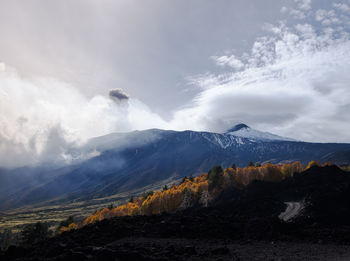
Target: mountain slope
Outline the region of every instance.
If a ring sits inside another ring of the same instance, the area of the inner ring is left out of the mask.
[[[117,133],[93,139],[80,149],[86,153],[97,151],[97,156],[81,163],[56,170],[49,170],[46,175],[56,174],[50,179],[46,179],[42,182],[31,183],[27,186],[22,186],[18,189],[13,189],[14,193],[6,195],[2,194],[0,208],[5,209],[56,199],[63,201],[87,199],[106,196],[122,192],[126,192],[159,182],[169,182],[169,179],[176,180],[186,175],[193,175],[208,171],[213,165],[221,165],[225,167],[235,163],[239,166],[246,166],[250,161],[257,162],[270,162],[274,163],[290,161],[299,161],[306,163],[311,160],[327,161],[330,155],[350,150],[350,144],[318,143],[312,143],[261,138],[256,136],[248,138],[234,135],[237,130],[222,134],[218,133],[187,131],[146,130],[127,133]],[[6,181],[11,184],[17,181],[10,178]]]

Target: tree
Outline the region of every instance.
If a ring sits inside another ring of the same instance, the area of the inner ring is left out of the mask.
[[[236,164],[234,162],[231,166],[232,169],[236,170]]]
[[[181,209],[185,209],[191,207],[193,205],[194,201],[194,197],[193,193],[190,189],[186,188],[183,192],[184,193],[183,195],[183,199],[180,206]]]
[[[255,180],[260,180],[276,182],[289,177],[296,173],[300,173],[304,169],[300,162],[296,162],[276,165],[269,163],[262,165],[250,162],[248,166],[243,168],[232,165],[235,169],[231,168],[223,170],[221,166],[216,166],[210,169],[208,173],[203,173],[195,177],[184,177],[179,185],[173,185],[169,188],[165,184],[162,190],[144,192],[142,196],[138,198],[131,197],[129,202],[111,209],[106,208],[101,210],[93,215],[88,217],[78,226],[72,222],[66,227],[62,227],[61,231],[66,231],[105,219],[117,216],[136,215],[146,215],[159,214],[165,212],[171,212],[188,208],[196,204],[200,204],[206,207],[225,190],[231,187],[239,188],[243,188]]]
[[[114,207],[113,203],[112,205],[111,203],[108,207],[109,210],[112,210]]]
[[[69,223],[68,227],[64,226],[60,228],[58,233],[60,234],[66,231],[68,231],[73,230],[78,228],[77,224],[74,223],[74,222],[70,224]]]
[[[38,222],[34,224],[29,224],[24,227],[20,234],[21,242],[24,245],[30,245],[38,242],[48,237],[48,225],[46,222],[42,223]]]
[[[0,235],[0,250],[5,251],[6,251],[12,242],[13,238],[12,230],[6,229]]]
[[[214,166],[208,173],[208,182],[209,188],[210,190],[214,188],[219,186],[223,175],[223,170],[221,166]]]
[[[130,203],[133,203],[134,201],[134,197],[132,195],[129,200]]]
[[[150,196],[153,196],[154,192],[153,191],[149,191],[147,192],[146,193],[146,198]]]
[[[281,180],[283,179],[283,175],[281,169],[281,167],[277,165],[274,165],[270,163],[265,163],[267,164],[264,164],[263,168],[262,168],[264,172],[263,179],[266,181],[276,182]]]
[[[74,218],[73,216],[69,216],[67,219],[60,222],[57,228],[57,232],[59,232],[62,227],[67,227],[71,224],[74,223]]]
[[[309,162],[307,166],[307,170],[308,169],[314,166],[320,166],[320,163],[317,161],[316,161],[313,160]]]
[[[255,166],[254,162],[250,161],[248,164],[248,167],[254,167]]]
[[[208,206],[213,199],[209,192],[206,190],[202,192],[199,202],[201,204],[205,207],[209,207]]]

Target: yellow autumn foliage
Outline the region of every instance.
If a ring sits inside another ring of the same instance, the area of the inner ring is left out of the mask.
[[[74,223],[66,227],[61,227],[60,232],[66,231],[102,220],[108,218],[119,216],[148,215],[159,214],[166,212],[170,213],[185,208],[194,204],[201,204],[207,206],[210,200],[217,197],[224,190],[233,186],[238,187],[242,187],[246,186],[255,180],[262,180],[274,182],[293,176],[294,173],[298,173],[304,170],[300,162],[289,163],[276,165],[269,163],[264,164],[261,166],[250,166],[242,168],[238,167],[236,169],[230,168],[223,170],[217,185],[209,189],[208,180],[208,174],[204,173],[196,177],[188,179],[184,179],[180,184],[171,186],[169,189],[160,190],[153,193],[149,193],[127,203],[110,209],[105,208],[86,218],[78,226]]]

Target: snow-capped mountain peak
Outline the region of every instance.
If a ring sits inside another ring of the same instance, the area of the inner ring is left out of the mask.
[[[236,125],[225,132],[225,134],[233,135],[239,137],[247,138],[256,140],[260,140],[269,141],[269,140],[274,141],[279,141],[277,140],[284,141],[296,141],[293,139],[279,136],[268,132],[264,132],[253,129],[248,126],[248,125],[242,123]]]

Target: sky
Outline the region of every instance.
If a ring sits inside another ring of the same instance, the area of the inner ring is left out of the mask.
[[[216,1],[202,0],[144,0],[98,0],[53,1],[37,0],[24,1],[14,0],[0,0],[0,117],[0,166],[10,167],[56,160],[63,157],[69,148],[82,144],[90,138],[110,133],[153,128],[183,130],[187,129],[223,132],[235,124],[243,122],[254,128],[299,140],[315,142],[350,142],[350,36],[350,1],[302,0],[220,0]]]

